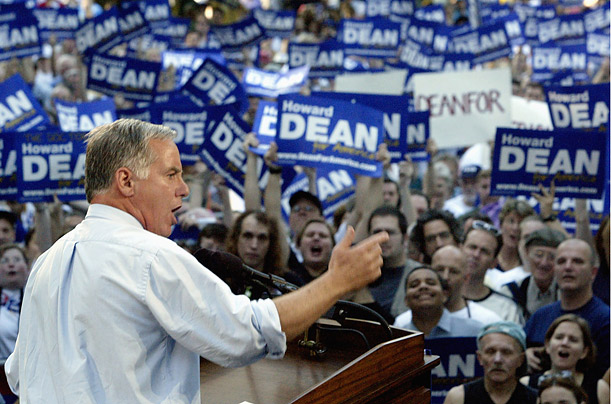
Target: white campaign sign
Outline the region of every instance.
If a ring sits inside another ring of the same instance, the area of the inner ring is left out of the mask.
[[[511,111],[512,127],[520,129],[545,130],[553,130],[553,126],[547,102],[532,100],[517,96],[512,96],[511,105]]]
[[[510,126],[512,118],[511,111],[511,76],[509,68],[487,70],[415,74],[412,79],[414,90],[414,104],[417,111],[430,111],[430,135],[436,142],[439,148],[462,147],[494,139],[497,127]]]

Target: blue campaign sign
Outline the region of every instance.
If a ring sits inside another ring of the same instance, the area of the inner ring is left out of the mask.
[[[74,39],[76,30],[77,30],[80,24],[78,13],[78,9],[72,8],[60,8],[56,9],[52,8],[37,8],[32,10],[38,21],[39,32],[42,43],[48,42],[51,36],[55,36],[58,41],[61,41],[67,39]]]
[[[609,34],[602,33],[596,32],[591,32],[586,34],[586,50],[589,55],[594,55],[604,57],[609,57],[610,53],[611,43]]]
[[[557,73],[564,71],[570,72],[574,80],[583,81],[590,81],[587,70],[588,64],[588,57],[585,43],[576,45],[560,45],[552,43],[545,46],[536,46],[532,47],[532,72],[531,81],[540,82],[552,81]]]
[[[278,156],[280,165],[300,165],[316,167],[324,166],[345,169],[358,174],[377,177],[382,173],[381,163],[376,160],[376,153],[384,137],[383,115],[381,111],[357,104],[328,98],[308,97],[297,95],[283,95],[278,98],[278,108],[279,112],[276,141],[279,149]]]
[[[539,22],[550,20],[556,18],[557,15],[556,10],[556,6],[552,4],[547,5],[535,6],[520,3],[514,5],[514,11],[517,13],[521,23],[526,43],[531,44],[538,44],[538,34]]]
[[[18,73],[17,74],[0,83],[0,133],[5,131],[14,132],[28,131],[39,126],[49,125],[51,122],[43,108],[34,96],[29,86]]]
[[[511,13],[498,18],[497,20],[505,24],[505,29],[510,41],[511,46],[520,46],[526,43],[526,39],[523,33],[523,30],[518,15],[514,12]]]
[[[564,130],[546,131],[527,130],[504,128],[497,128],[494,150],[491,185],[491,195],[528,195],[539,192],[539,183],[548,188],[552,180],[556,183],[556,197],[571,197],[591,199],[601,198],[606,184],[606,175],[608,163],[607,149],[608,135],[595,135],[581,131]]]
[[[239,111],[243,113],[247,111],[249,104],[248,98],[243,88],[238,80],[232,72],[226,67],[218,63],[211,59],[207,58],[184,85],[182,89],[182,93],[190,98],[197,105],[202,106],[211,104],[220,105],[224,105],[237,103]]]
[[[571,45],[585,43],[585,28],[583,14],[570,14],[568,15],[562,15],[550,20],[539,22],[538,33],[538,37],[540,44],[544,45],[551,42],[562,45]]]
[[[105,55],[93,54],[88,66],[87,85],[88,88],[110,96],[120,93],[127,99],[135,101],[152,101],[156,92],[158,82],[161,68],[161,63],[157,62],[152,62],[131,58],[127,58]]]
[[[170,37],[172,45],[171,48],[180,48],[184,46],[184,40],[189,30],[191,22],[191,19],[187,18],[174,17],[170,17],[167,22],[167,25],[163,26],[154,30],[154,33],[163,36]]]
[[[344,72],[345,52],[345,45],[333,39],[331,39],[318,44],[289,43],[288,51],[290,68],[295,68],[308,65],[310,67],[309,76],[312,78],[327,77],[333,77]]]
[[[558,86],[544,87],[553,125],[555,129],[579,129],[583,130],[592,129],[596,132],[609,133],[609,114],[610,104],[609,83],[572,86],[570,87]]]
[[[206,134],[201,151],[201,155],[202,161],[225,179],[227,186],[234,190],[240,196],[244,196],[244,178],[246,170],[246,153],[243,147],[243,143],[245,136],[249,133],[251,129],[248,124],[241,119],[233,108],[225,107],[225,111],[219,111],[215,113],[218,117],[211,118],[215,123]],[[262,182],[268,180],[263,169],[263,163],[262,159],[258,159],[257,164],[257,176],[259,179],[259,185],[262,189]]]
[[[56,131],[43,131],[39,132],[29,132],[21,134],[15,138],[15,145],[17,150],[18,198],[19,202],[52,202],[55,194],[63,201],[80,200],[86,199],[84,186],[85,166],[85,155],[86,147],[82,133],[68,133]]]
[[[209,58],[221,65],[225,65],[226,63],[225,59],[220,51],[209,51],[193,49],[178,49],[176,50],[167,50],[162,53],[162,69],[166,71],[172,66],[175,70],[176,82],[176,89],[181,89],[193,74],[202,64],[206,58]]]
[[[428,156],[425,150],[427,141],[429,137],[429,111],[409,113],[409,99],[408,95],[396,96],[349,93],[327,92],[314,92],[310,95],[317,97],[326,97],[364,105],[374,108],[383,112],[383,119],[385,139],[391,158],[391,162],[400,162],[404,159],[405,154],[409,154],[414,161],[426,160]]]
[[[504,22],[496,22],[496,23],[483,26],[460,35],[454,37],[452,42],[454,47],[454,51],[458,53],[470,53],[474,54],[473,64],[479,64],[510,56],[512,52],[511,46]]]
[[[439,4],[432,4],[427,6],[416,9],[414,13],[414,17],[419,20],[434,22],[442,24],[445,24],[445,10],[443,5]]]
[[[399,58],[408,70],[414,68],[429,71],[466,71],[471,69],[473,56],[472,54],[464,53],[456,53],[452,52],[436,53],[433,50],[410,39],[406,39]]]
[[[367,57],[396,57],[398,47],[401,42],[402,36],[402,24],[400,23],[391,21],[387,18],[375,17],[362,20],[350,19],[342,19],[340,25],[337,36],[338,40],[345,45],[345,53],[351,55],[357,55]]]
[[[220,42],[221,46],[224,51],[241,51],[243,47],[255,45],[264,39],[264,29],[252,15],[251,15],[236,23],[224,26],[216,25],[212,26],[211,29]]]
[[[440,364],[431,371],[431,404],[442,404],[448,392],[452,387],[472,381],[483,376],[483,369],[479,363],[476,355],[477,347],[476,338],[472,337],[451,337],[447,338],[441,338],[425,339],[425,348],[431,351],[431,355],[438,355],[440,358]]]
[[[259,8],[254,10],[253,9],[254,17],[264,29],[265,35],[267,37],[289,38],[291,35],[294,29],[296,17],[296,11],[284,11],[264,10]]]
[[[14,141],[15,137],[20,135],[20,133],[14,132],[0,132],[0,200],[17,200],[18,191],[17,184],[16,149],[14,145]]]
[[[356,177],[350,171],[343,169],[330,169],[325,167],[321,167],[316,170],[316,183],[317,195],[322,204],[323,212],[323,216],[328,220],[332,220],[334,212],[341,206],[347,203],[350,198],[354,195],[356,188]]]
[[[0,11],[0,41],[1,47],[0,58],[0,62],[16,58],[22,58],[41,54],[41,39],[39,33],[38,21],[30,9],[21,9],[12,7],[4,11]]]
[[[63,132],[88,132],[94,128],[101,125],[114,122],[117,119],[116,114],[116,107],[114,101],[108,97],[100,100],[88,102],[76,103],[59,100],[55,100],[59,126]]]
[[[584,26],[586,33],[594,32],[600,30],[604,31],[609,35],[610,21],[610,7],[611,7],[609,3],[605,3],[605,4],[599,7],[586,11],[583,15],[584,22]]]
[[[172,37],[156,34],[145,34],[134,38],[128,42],[127,55],[130,57],[138,59],[146,59],[143,55],[150,51],[154,50],[160,54],[171,48],[172,42]]]
[[[151,108],[148,105],[144,107],[138,107],[127,109],[121,109],[116,111],[118,120],[119,119],[127,118],[142,120],[142,121],[151,122],[152,120]]]
[[[153,31],[160,29],[167,25],[168,21],[171,17],[171,9],[168,0],[139,0],[137,2],[143,15]]]
[[[479,12],[482,25],[493,23],[502,18],[511,14],[512,10],[508,5],[504,4],[489,4],[480,8]]]
[[[254,120],[252,131],[255,133],[259,142],[259,146],[251,149],[256,155],[264,156],[269,147],[270,143],[275,140],[278,114],[277,103],[268,101],[260,101],[257,110]]]
[[[122,5],[118,10],[118,22],[121,34],[124,42],[129,42],[133,39],[145,34],[149,34],[151,31],[147,22],[137,3],[132,2]]]
[[[199,161],[201,148],[204,142],[206,131],[210,125],[212,116],[216,116],[226,111],[228,107],[224,106],[212,106],[200,107],[187,100],[185,102],[179,103],[173,102],[154,104],[151,107],[151,122],[164,125],[173,129],[178,133],[174,140],[178,147],[183,165],[192,165]]]
[[[450,51],[451,41],[453,36],[452,32],[452,28],[446,25],[430,21],[415,19],[417,18],[411,18],[406,20],[408,25],[406,33],[406,37],[421,45],[431,48],[438,53],[443,53]]]
[[[120,19],[117,8],[111,8],[95,17],[84,21],[77,30],[75,35],[77,50],[82,54],[89,54],[94,52],[101,53],[105,53],[112,48],[122,42],[122,38],[118,20]]]
[[[414,0],[390,0],[390,12],[391,16],[395,16],[404,17],[412,16],[417,7]]]
[[[274,98],[281,94],[296,93],[305,85],[308,77],[309,69],[308,65],[283,72],[272,72],[260,69],[252,68],[246,68],[243,73],[242,78],[242,84],[246,92],[250,95]]]

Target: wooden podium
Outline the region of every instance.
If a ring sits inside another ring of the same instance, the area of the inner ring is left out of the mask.
[[[430,404],[431,370],[440,362],[437,356],[424,355],[424,338],[422,333],[391,327],[390,331],[371,321],[351,319],[341,325],[331,320],[322,319],[309,329],[307,335],[289,343],[285,357],[281,360],[265,359],[245,367],[232,369],[224,368],[202,359],[201,364],[201,384],[202,404],[236,404],[247,402],[255,404],[318,403],[415,403]],[[319,356],[314,354],[315,350],[302,346],[314,344],[300,344],[299,340],[319,342],[314,348],[326,349],[325,353]]]

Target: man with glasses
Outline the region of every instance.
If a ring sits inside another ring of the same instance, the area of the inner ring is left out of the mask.
[[[430,264],[433,253],[443,246],[450,245],[458,245],[460,238],[460,228],[458,222],[449,212],[433,209],[422,214],[418,219],[411,235],[411,241],[417,245],[422,255],[421,261],[426,264]]]
[[[525,252],[523,259],[523,265],[526,271],[530,274],[523,280],[506,284],[500,289],[501,293],[510,294],[519,305],[526,320],[538,309],[559,299],[559,293],[554,276],[554,265],[556,249],[560,243],[566,239],[564,234],[546,227],[529,234],[524,241]]]
[[[467,267],[468,279],[464,293],[465,297],[499,314],[502,319],[523,325],[523,318],[520,310],[516,303],[509,297],[498,292],[485,285],[484,282],[487,270],[494,267],[496,257],[502,246],[501,232],[494,226],[482,221],[474,221],[465,234],[461,248],[467,259]]]

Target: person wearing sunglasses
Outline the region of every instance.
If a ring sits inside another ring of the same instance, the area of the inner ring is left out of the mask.
[[[542,361],[548,369],[543,372],[533,373],[520,379],[521,383],[536,388],[543,380],[556,375],[563,374],[574,379],[577,385],[584,389],[590,399],[590,404],[599,404],[596,397],[598,378],[589,371],[594,363],[596,349],[592,340],[589,327],[586,321],[580,317],[573,314],[566,314],[553,321],[545,335],[545,348],[541,356]]]
[[[461,248],[467,259],[467,270],[468,278],[464,292],[465,297],[499,314],[503,320],[510,321],[519,324],[523,324],[523,317],[517,304],[509,297],[487,286],[484,282],[488,269],[494,267],[497,255],[503,244],[501,233],[497,227],[482,221],[474,221],[464,236]]]
[[[570,375],[566,374],[554,374],[541,380],[538,387],[538,404],[592,404],[593,402],[589,397]]]

